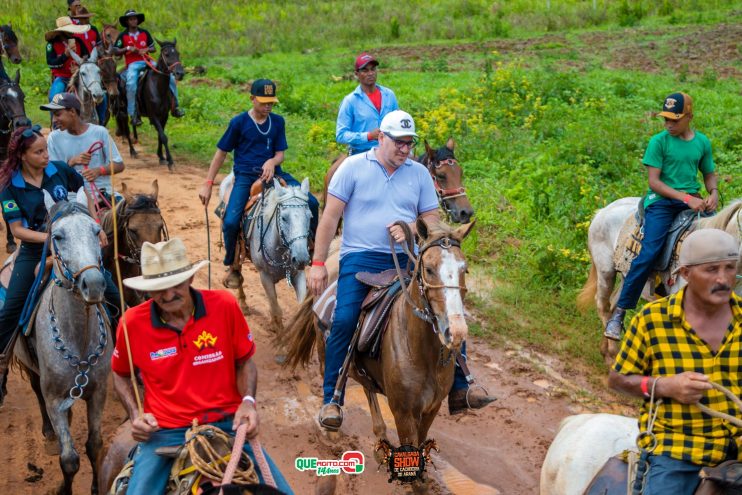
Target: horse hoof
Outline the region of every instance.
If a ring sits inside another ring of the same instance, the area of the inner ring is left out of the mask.
[[[175,171],[174,170],[174,164],[173,162],[169,162],[167,163],[168,169],[171,172]]]
[[[610,368],[612,367],[615,361],[615,358],[618,353],[620,342],[613,340],[603,336],[601,339],[599,346],[600,351],[606,365]]]
[[[223,281],[223,285],[227,288],[232,289],[237,289],[241,288],[243,281],[243,277],[239,271],[234,270],[230,270],[227,276]]]

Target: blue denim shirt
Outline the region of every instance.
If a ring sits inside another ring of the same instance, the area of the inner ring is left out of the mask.
[[[340,144],[349,145],[354,153],[366,151],[378,145],[378,141],[369,141],[367,133],[380,127],[380,123],[385,115],[390,112],[399,109],[398,103],[395,95],[391,89],[377,85],[382,95],[381,112],[378,111],[359,85],[355,90],[344,98],[339,109],[336,126],[336,141]]]

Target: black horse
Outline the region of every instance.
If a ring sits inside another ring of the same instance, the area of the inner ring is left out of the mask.
[[[0,26],[0,79],[9,81],[10,80],[4,68],[2,61],[2,53],[4,52],[13,64],[19,64],[22,60],[18,46],[18,39],[12,28],[11,23]]]
[[[156,40],[160,48],[160,54],[156,66],[145,70],[137,92],[137,105],[140,116],[149,118],[150,122],[158,132],[158,143],[157,154],[161,164],[167,164],[172,171],[173,161],[169,148],[167,136],[164,131],[172,105],[172,95],[169,89],[169,79],[171,74],[178,80],[182,80],[185,74],[176,45],[175,38],[172,42]],[[119,96],[115,105],[117,128],[117,135],[127,137],[130,153],[132,157],[136,156],[131,137],[128,118],[126,113],[125,88],[120,84]],[[137,139],[137,131],[134,127],[134,139]],[[164,146],[165,152],[164,157],[162,150]]]
[[[24,101],[25,96],[19,84],[20,80],[20,70],[17,70],[14,78],[6,80],[0,78],[0,162],[4,161],[7,157],[7,150],[11,134],[16,127],[27,126],[31,124],[30,120],[26,117]],[[6,249],[9,254],[16,250],[16,243],[6,222],[6,231],[7,240]]]

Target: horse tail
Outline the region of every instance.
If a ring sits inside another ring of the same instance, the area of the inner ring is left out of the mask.
[[[294,369],[298,366],[306,367],[312,355],[312,352],[316,344],[321,347],[321,335],[315,329],[313,308],[314,296],[308,295],[304,300],[289,322],[286,328],[287,355],[284,366]]]
[[[594,302],[597,291],[597,284],[598,278],[597,269],[594,262],[591,261],[589,276],[586,282],[576,299],[577,308],[582,311],[586,311]]]

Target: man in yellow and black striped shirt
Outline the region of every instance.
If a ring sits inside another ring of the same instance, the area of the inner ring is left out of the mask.
[[[720,230],[704,229],[693,233],[684,241],[680,255],[680,274],[689,284],[678,293],[646,305],[633,319],[624,339],[609,378],[609,385],[616,390],[632,395],[648,398],[654,386],[656,399],[662,399],[653,431],[658,443],[649,459],[650,465],[644,495],[692,495],[699,482],[698,472],[702,466],[715,465],[729,459],[737,459],[742,431],[724,420],[713,418],[703,413],[696,404],[700,402],[714,410],[742,418],[742,412],[723,394],[711,388],[710,381],[723,385],[738,396],[742,396],[742,299],[733,292],[739,257],[739,243],[734,237]],[[647,431],[649,399],[644,401],[639,420],[640,431]],[[649,447],[649,438],[645,436],[642,448]]]

